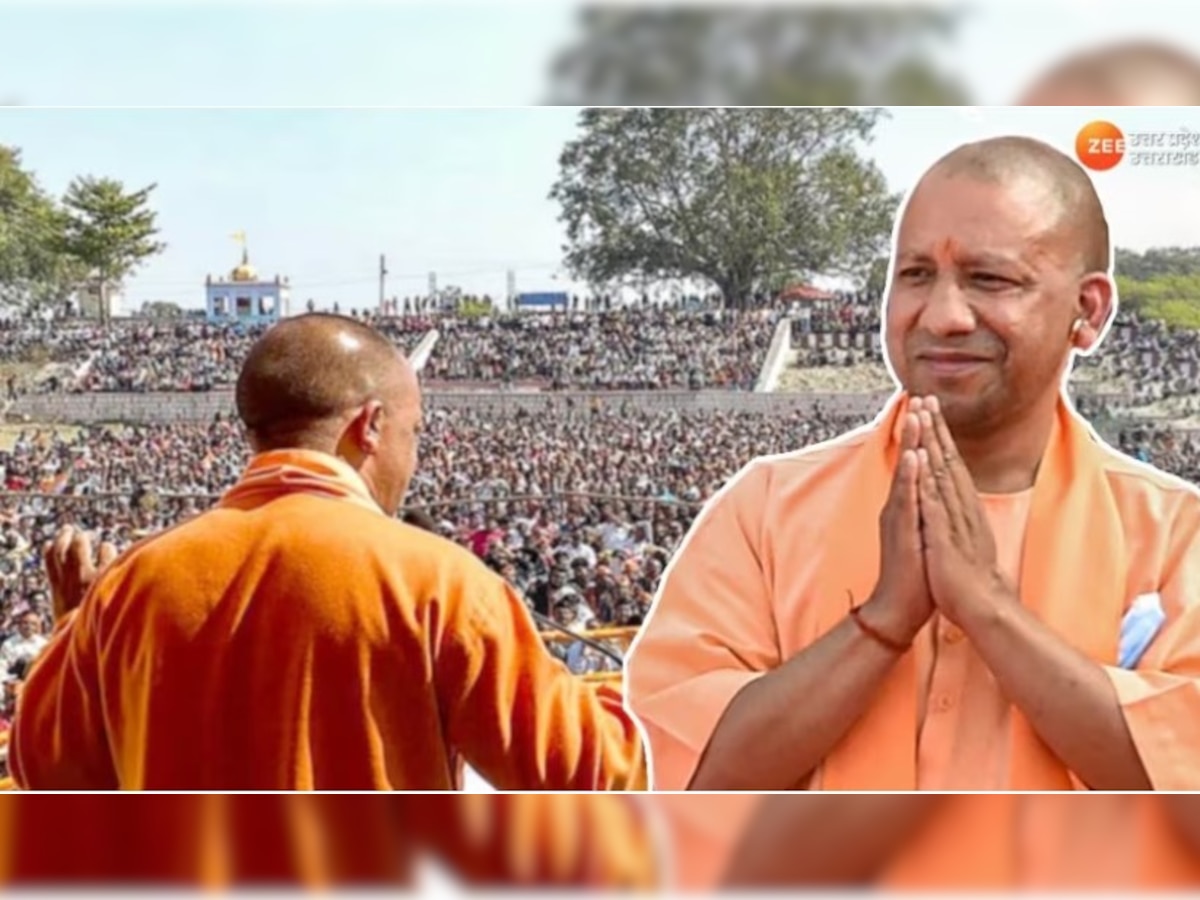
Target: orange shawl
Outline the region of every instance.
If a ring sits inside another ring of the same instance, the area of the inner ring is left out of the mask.
[[[306,493],[343,499],[383,514],[363,479],[351,466],[339,458],[316,451],[291,449],[265,452],[253,457],[239,481],[222,496],[220,506],[236,508],[252,508],[270,500],[292,493]]]
[[[1103,453],[1088,426],[1060,399],[1056,419],[1035,483],[1023,553],[1020,595],[1022,604],[1085,655],[1100,664],[1115,665],[1126,584],[1126,548],[1118,509],[1102,467]],[[878,540],[863,537],[864,510],[877,515],[887,497],[898,456],[898,426],[907,407],[907,396],[899,395],[887,408],[861,448],[854,494],[833,515],[827,541],[822,542],[817,584],[821,585],[818,634],[827,632],[844,619],[847,590],[857,599],[866,598],[874,588],[880,565]],[[915,653],[910,651],[893,669],[869,708],[823,763],[822,786],[825,790],[916,790],[918,676]],[[1011,790],[1070,790],[1074,788],[1070,775],[1015,707],[1012,719]]]

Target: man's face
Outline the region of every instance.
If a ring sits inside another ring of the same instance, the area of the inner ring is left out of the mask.
[[[390,514],[394,514],[403,501],[417,466],[419,436],[423,423],[421,395],[414,376],[409,372],[399,372],[396,376],[392,393],[385,407],[381,421],[379,451],[374,461],[373,480],[379,492],[381,506]]]
[[[1057,226],[1058,208],[1054,197],[1034,180],[1017,180],[1005,186],[963,176],[934,174],[926,177],[908,204],[897,239],[895,268],[886,305],[886,338],[889,357],[904,388],[913,396],[937,395],[950,427],[959,434],[988,431],[997,424],[1057,395],[1068,352],[1080,272],[1070,231]]]
[[[40,623],[38,617],[33,615],[23,615],[18,621],[17,625],[19,633],[23,638],[29,638],[40,632]]]

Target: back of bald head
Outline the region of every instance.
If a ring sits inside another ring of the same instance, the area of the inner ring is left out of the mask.
[[[237,412],[258,450],[295,448],[330,449],[346,416],[373,399],[386,403],[411,380],[415,386],[415,379],[401,353],[386,337],[362,322],[344,316],[314,313],[284,320],[273,326],[252,346],[242,366],[236,388]]]
[[[1081,165],[1067,155],[1042,141],[1022,136],[1003,136],[962,145],[941,158],[931,167],[922,180],[935,176],[965,177],[1005,186],[1032,181],[1052,198],[1059,210],[1054,227],[1068,229],[1077,247],[1079,262],[1086,272],[1108,271],[1111,261],[1110,234],[1102,204],[1091,179]]]

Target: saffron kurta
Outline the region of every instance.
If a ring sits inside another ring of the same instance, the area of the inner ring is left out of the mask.
[[[383,515],[354,471],[331,456],[287,450],[260,455],[216,508],[134,547],[105,572],[77,610],[62,622],[26,682],[13,727],[11,766],[19,788],[67,790],[444,790],[458,788],[464,760],[499,790],[598,790],[644,788],[644,758],[638,731],[615,691],[576,680],[545,648],[523,602],[509,585],[460,547]]]
[[[651,751],[653,788],[684,791],[725,709],[742,688],[812,644],[847,615],[847,593],[860,602],[870,595],[879,574],[878,518],[892,481],[906,399],[901,394],[874,425],[817,447],[753,462],[707,505],[667,571],[649,618],[628,659],[626,686],[630,707],[645,725]],[[1063,401],[1034,486],[1024,494],[982,498],[997,538],[1000,561],[1019,586],[1021,602],[1060,636],[1105,669],[1155,790],[1200,790],[1200,500],[1194,487],[1119,454],[1100,442]],[[1005,698],[962,632],[936,616],[886,677],[865,713],[815,771],[808,788],[831,790],[1067,790],[1082,787]],[[1167,623],[1133,670],[1118,667],[1121,621],[1135,597],[1158,593]]]

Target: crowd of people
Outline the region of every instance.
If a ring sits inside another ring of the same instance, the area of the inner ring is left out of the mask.
[[[470,549],[517,586],[534,611],[575,629],[639,624],[667,561],[704,501],[750,457],[826,439],[853,423],[828,415],[653,411],[632,407],[564,408],[560,414],[433,407],[428,412],[420,462],[407,502],[407,512],[422,514],[440,533]],[[21,434],[11,449],[0,453],[0,477],[8,493],[0,498],[0,544],[10,551],[0,562],[4,609],[15,616],[27,609],[48,613],[47,588],[39,565],[38,550],[62,522],[74,522],[123,547],[201,510],[235,480],[247,458],[239,424],[227,418],[204,425],[90,427],[70,431],[30,430]],[[611,660],[559,642],[578,668],[609,668]]]
[[[1102,378],[1120,387],[1139,407],[1165,400],[1173,401],[1177,413],[1188,416],[1200,410],[1200,330],[1169,326],[1158,320],[1143,319],[1134,313],[1122,310],[1114,322],[1100,352],[1080,362],[1083,367],[1094,370]]]
[[[184,392],[229,389],[235,382],[240,365],[251,345],[264,332],[265,326],[212,324],[202,320],[115,320],[108,328],[90,320],[21,320],[0,321],[0,363],[40,363],[43,367],[18,384],[15,376],[10,376],[6,387],[10,399],[20,392]],[[431,318],[416,316],[378,321],[377,326],[405,350],[410,352],[435,321]]]
[[[441,324],[442,337],[423,374],[429,382],[532,382],[553,389],[628,390],[673,389],[754,389],[764,363],[782,310],[729,311],[716,309],[692,310],[646,306],[617,311],[565,315],[543,314],[514,314],[470,320],[449,318]]]
[[[863,422],[863,418],[814,412],[656,411],[628,405],[563,407],[552,415],[522,410],[431,407],[418,468],[404,513],[469,549],[518,588],[534,611],[571,630],[640,625],[667,562],[704,502],[750,458],[823,441]],[[62,522],[75,522],[122,547],[204,509],[237,478],[248,457],[239,423],[223,417],[206,424],[91,427],[73,430],[30,430],[19,435],[11,449],[0,453],[0,477],[7,494],[0,498],[0,634],[8,635],[24,612],[34,611],[49,628],[49,596],[37,551]],[[1121,434],[1121,449],[1190,479],[1200,479],[1200,441],[1163,429],[1139,428]],[[559,641],[553,645],[578,672],[602,671],[616,664],[590,646]]]
[[[641,622],[664,568],[704,501],[750,458],[826,440],[864,420],[821,412],[683,411],[556,401],[552,413],[440,405],[433,399],[405,515],[469,549],[518,588],[533,611],[569,631],[635,627]],[[543,380],[555,387],[752,389],[780,316],[790,315],[792,344],[801,366],[846,366],[879,361],[879,298],[845,294],[834,301],[729,312],[648,306],[559,316],[531,315],[468,318],[434,312],[374,320],[377,325],[408,351],[433,327],[444,335],[422,375],[426,382]],[[75,522],[122,547],[199,512],[235,481],[248,457],[240,426],[235,420],[220,417],[206,424],[134,425],[25,430],[0,461],[0,621],[0,700],[6,696],[5,640],[25,653],[50,626],[50,602],[37,551],[61,523]],[[107,391],[202,390],[228,387],[257,331],[189,321],[142,322],[114,326],[2,324],[4,361],[58,362],[73,375],[57,374],[42,390]],[[1082,363],[1146,402],[1200,396],[1200,344],[1195,333],[1121,315],[1102,353]],[[1115,431],[1123,451],[1200,483],[1200,440],[1166,426],[1143,425]],[[551,644],[575,672],[601,672],[617,668],[621,642],[614,638],[611,655],[592,645],[567,639]],[[1096,421],[1107,420],[1102,402],[1081,395],[1080,408]],[[1135,372],[1161,372],[1161,378],[1133,378]]]
[[[566,312],[467,314],[434,310],[368,318],[407,351],[435,327],[442,335],[422,374],[428,384],[502,387],[515,384],[546,389],[621,390],[753,389],[761,374],[779,320],[790,318],[794,365],[802,368],[843,367],[882,363],[879,296],[862,292],[835,294],[832,299],[726,310],[710,303],[665,305],[647,304],[614,309],[590,303]],[[24,392],[125,392],[222,390],[231,387],[245,352],[262,331],[262,326],[218,325],[199,320],[117,320],[106,328],[88,320],[0,320],[0,363],[41,364],[35,373],[5,378],[6,400]],[[1200,331],[1169,326],[1122,310],[1102,351],[1081,365],[1143,405],[1170,399],[1187,414],[1200,411]],[[1160,374],[1151,380],[1139,376],[1149,370]]]
[[[370,318],[374,325],[409,351],[434,327],[442,335],[422,375],[432,384],[527,384],[547,389],[637,390],[660,389],[754,389],[783,311],[779,309],[726,310],[649,306],[562,313],[531,312],[465,316],[441,312]],[[44,363],[41,371],[21,384],[9,380],[9,397],[21,392],[113,392],[228,390],[249,347],[262,332],[263,326],[220,325],[194,320],[159,321],[137,319],[115,321],[107,330],[93,323],[50,321],[0,323],[0,362]]]

